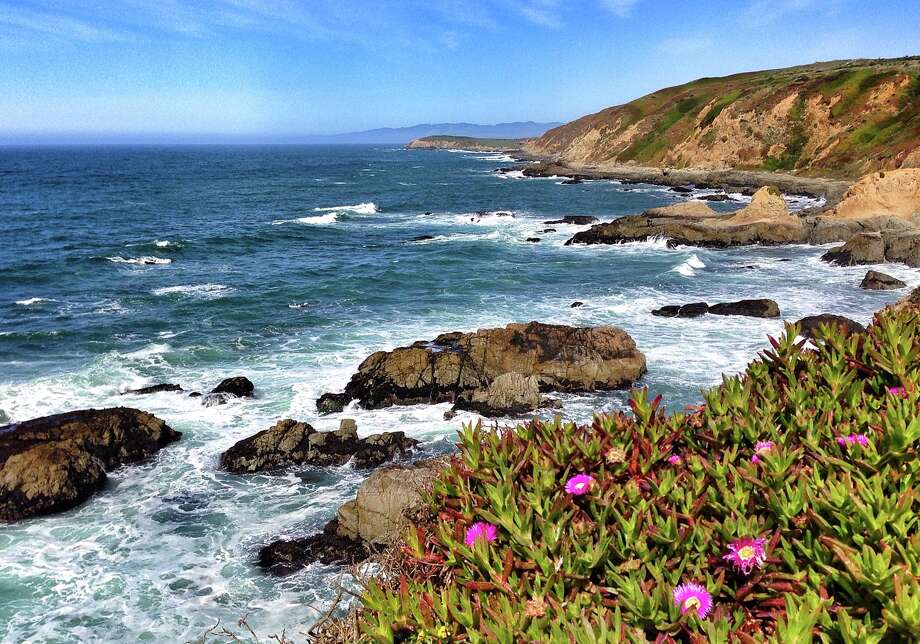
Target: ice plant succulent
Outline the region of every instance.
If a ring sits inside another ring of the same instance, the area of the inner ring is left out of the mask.
[[[494,542],[497,537],[497,530],[496,526],[486,522],[476,522],[467,530],[465,538],[465,544],[472,547],[477,541],[484,541],[488,543]]]
[[[565,485],[565,491],[571,495],[578,496],[586,494],[594,484],[595,479],[591,476],[587,474],[581,473],[570,478]]]
[[[908,394],[906,390],[903,386],[897,386],[895,387],[888,387],[888,393],[894,396],[903,398],[907,398]]]
[[[728,544],[729,552],[722,558],[730,562],[738,570],[745,575],[750,575],[754,568],[761,568],[766,559],[765,547],[765,538],[758,538],[745,537]]]
[[[688,611],[695,611],[696,615],[701,619],[705,619],[712,609],[713,605],[712,597],[705,587],[695,583],[687,583],[677,586],[673,591],[673,597],[674,605],[680,608],[681,615],[685,615]]]
[[[839,436],[835,439],[838,445],[845,448],[855,444],[858,444],[863,447],[867,447],[869,444],[869,438],[864,434],[851,434],[847,436]]]
[[[680,456],[676,454],[673,454],[669,456],[667,460],[669,464],[674,465],[680,465],[682,461]]]

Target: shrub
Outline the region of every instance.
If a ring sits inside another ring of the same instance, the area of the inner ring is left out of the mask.
[[[536,420],[513,429],[488,432],[475,425],[461,431],[460,454],[438,482],[431,498],[431,513],[408,534],[404,551],[407,572],[392,589],[373,582],[363,597],[362,630],[368,641],[570,642],[647,641],[729,642],[891,642],[920,640],[920,549],[917,451],[920,439],[920,322],[913,312],[881,312],[867,333],[845,337],[838,329],[822,328],[813,347],[797,341],[793,326],[741,374],[706,393],[703,405],[669,417],[642,389],[634,391],[631,414],[598,415],[590,426]]]

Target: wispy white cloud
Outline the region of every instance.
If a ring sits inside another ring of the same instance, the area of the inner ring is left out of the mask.
[[[130,42],[136,37],[131,32],[102,26],[61,13],[33,9],[28,7],[0,4],[0,25],[22,33],[92,43],[115,42]]]
[[[599,0],[602,6],[616,15],[622,18],[628,17],[639,0]]]
[[[559,0],[511,0],[510,5],[513,9],[528,21],[539,26],[551,28],[558,28],[562,26],[562,22],[559,13]]]

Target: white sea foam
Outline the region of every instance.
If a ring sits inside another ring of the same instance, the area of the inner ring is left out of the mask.
[[[502,179],[521,180],[527,178],[524,173],[520,170],[513,170],[508,172],[492,173],[498,178]]]
[[[320,225],[327,225],[337,223],[337,214],[334,212],[330,212],[324,215],[272,221],[272,225],[293,224]]]
[[[700,260],[696,254],[692,254],[690,258],[685,262],[690,268],[697,269],[705,268],[706,264]]]
[[[697,274],[695,270],[689,261],[680,264],[671,270],[672,272],[676,272],[686,277],[693,277]]]
[[[312,209],[316,212],[351,212],[357,214],[376,214],[379,210],[377,205],[372,202],[368,202],[352,205],[346,205],[326,207],[319,207]]]
[[[189,285],[184,285],[156,288],[151,291],[153,295],[157,296],[178,295],[211,299],[222,297],[233,291],[231,287],[221,284],[205,283],[207,284]]]
[[[177,249],[182,247],[181,243],[177,241],[165,240],[155,240],[154,245],[159,248],[166,248]]]
[[[16,301],[15,304],[22,306],[33,306],[44,303],[49,302],[55,302],[56,300],[48,298],[35,297]]]
[[[509,211],[496,210],[498,211],[487,211],[479,213],[467,213],[456,216],[455,221],[461,224],[472,224],[488,226],[506,225],[514,223],[516,221],[514,213]]]
[[[114,263],[141,265],[160,265],[171,264],[173,260],[169,258],[163,258],[151,256],[145,256],[134,258],[127,258],[120,256],[113,256],[105,258]]]

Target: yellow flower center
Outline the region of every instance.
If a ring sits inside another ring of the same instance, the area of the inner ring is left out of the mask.
[[[684,601],[683,606],[684,610],[698,609],[701,605],[700,601],[697,597],[693,596]]]
[[[738,550],[739,557],[743,560],[749,560],[755,558],[756,553],[752,546],[745,546]]]

